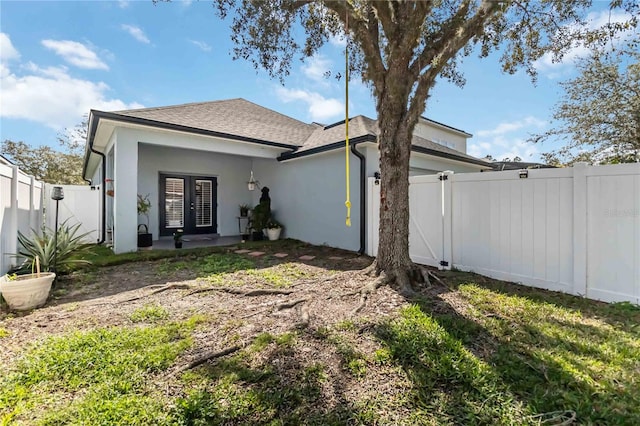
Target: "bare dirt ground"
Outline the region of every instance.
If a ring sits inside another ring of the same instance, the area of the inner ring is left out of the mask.
[[[8,365],[29,345],[49,336],[107,326],[133,326],[130,316],[136,311],[146,306],[160,306],[168,311],[171,320],[181,321],[198,314],[206,316],[209,320],[207,328],[198,331],[194,337],[197,344],[183,356],[183,364],[209,352],[247,343],[258,334],[266,332],[277,335],[305,326],[315,330],[333,325],[343,320],[385,317],[396,314],[398,307],[408,303],[389,287],[383,287],[372,294],[364,307],[355,315],[351,315],[360,302],[358,290],[372,279],[358,272],[370,264],[373,259],[352,253],[323,247],[304,246],[268,251],[258,259],[244,254],[240,255],[257,263],[254,274],[242,269],[226,274],[216,284],[198,277],[198,272],[192,266],[197,265],[200,259],[192,257],[132,263],[100,268],[91,272],[77,273],[60,281],[54,291],[54,296],[45,307],[26,313],[8,313],[4,307],[0,312],[0,326],[9,334],[0,340],[0,365]],[[256,289],[271,289],[284,294],[234,294],[226,291],[245,292]],[[285,285],[275,286],[269,282],[269,277],[286,278]],[[279,251],[285,251],[290,255],[280,260],[272,255]],[[311,260],[298,260],[301,255],[316,256]],[[231,253],[238,247],[230,247],[227,253]],[[320,353],[314,349],[308,353]]]

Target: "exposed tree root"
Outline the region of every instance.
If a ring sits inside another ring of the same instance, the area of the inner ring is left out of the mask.
[[[360,290],[360,301],[358,305],[351,313],[351,315],[357,314],[366,304],[369,295],[380,287],[389,283],[393,280],[388,276],[384,273],[381,273],[379,277],[362,288]]]
[[[309,300],[306,298],[300,298],[302,299],[297,299],[293,301],[279,304],[276,307],[277,310],[281,310],[288,309],[292,308],[301,303],[307,302]]]
[[[222,292],[244,296],[248,297],[268,295],[288,295],[293,293],[293,290],[267,289],[255,289],[243,290],[238,288],[224,287],[212,287],[208,288],[201,288],[190,292],[187,296],[199,293],[214,291]]]
[[[185,371],[189,370],[201,365],[210,360],[222,357],[228,355],[237,351],[243,347],[240,345],[236,345],[231,347],[224,349],[220,351],[212,352],[207,353],[185,365],[182,366],[168,374],[167,377],[173,376]]]
[[[170,284],[164,285],[159,288],[158,289],[146,294],[128,299],[121,301],[116,302],[119,303],[126,303],[134,301],[155,295],[165,291],[178,289],[183,290],[188,289],[192,289],[193,287],[187,284],[172,283]],[[146,288],[157,287],[157,284],[152,286],[148,286]]]
[[[450,288],[447,284],[434,273],[430,271],[427,270],[428,276],[432,278],[441,285],[445,287]]]
[[[377,260],[374,260],[371,265],[362,270],[362,273],[366,275],[373,276],[378,275],[379,272],[377,266]]]

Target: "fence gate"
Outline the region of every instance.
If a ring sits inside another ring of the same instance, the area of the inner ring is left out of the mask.
[[[444,222],[443,183],[438,175],[409,177],[409,212],[410,216],[409,235],[409,250],[411,259],[415,262],[420,264],[438,267],[442,267],[441,263],[444,255]],[[378,251],[379,233],[380,186],[375,184],[375,178],[368,178],[368,204],[369,212],[367,248],[367,255],[376,256]]]

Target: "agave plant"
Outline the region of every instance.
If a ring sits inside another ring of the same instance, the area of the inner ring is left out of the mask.
[[[77,258],[78,255],[87,252],[93,245],[82,242],[82,238],[91,233],[89,232],[78,234],[80,224],[69,226],[65,220],[59,227],[57,239],[57,260],[56,257],[56,246],[55,231],[45,227],[41,236],[38,235],[36,231],[32,229],[32,238],[29,238],[20,232],[18,232],[18,240],[21,247],[17,256],[26,258],[24,263],[17,268],[18,272],[26,273],[31,271],[35,262],[35,258],[39,257],[40,267],[42,271],[52,271],[54,268],[54,261],[57,262],[57,272],[63,272],[70,269],[72,265],[83,264],[90,264],[91,262],[87,260]]]

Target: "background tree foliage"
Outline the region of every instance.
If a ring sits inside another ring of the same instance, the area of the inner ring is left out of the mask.
[[[542,155],[549,164],[571,164],[577,161],[586,161],[592,163],[619,163],[640,161],[640,51],[629,49],[624,49],[604,55],[596,53],[578,63],[579,76],[560,84],[565,91],[562,99],[555,107],[553,117],[555,121],[554,126],[551,130],[533,137],[531,141],[538,142],[559,139],[563,142],[562,147]]]
[[[213,0],[220,17],[232,16],[232,38],[235,43],[234,58],[252,61],[256,68],[263,68],[272,76],[282,79],[287,76],[294,58],[313,56],[326,41],[346,32],[352,71],[357,72],[372,89],[378,115],[380,164],[380,221],[378,255],[373,269],[381,278],[373,287],[391,281],[396,282],[404,293],[411,293],[411,282],[423,279],[420,270],[410,261],[408,244],[409,212],[408,181],[412,134],[417,121],[425,110],[427,99],[439,76],[461,85],[465,82],[457,67],[459,58],[476,51],[484,58],[497,49],[501,50],[502,70],[512,73],[522,66],[535,77],[534,61],[549,51],[557,59],[576,45],[604,43],[617,31],[637,25],[639,5],[636,0],[611,0],[610,8],[623,8],[632,16],[627,23],[610,22],[601,28],[592,29],[585,19],[592,0],[448,0],[396,1],[335,0],[313,1],[274,0],[262,1],[240,0]]]
[[[33,176],[37,179],[52,184],[86,184],[81,175],[83,164],[84,142],[86,138],[87,124],[86,118],[72,129],[67,129],[62,133],[58,135],[58,143],[62,149],[56,150],[48,146],[33,147],[22,141],[16,142],[9,140],[3,141],[1,149],[3,154],[21,169],[25,173]]]

